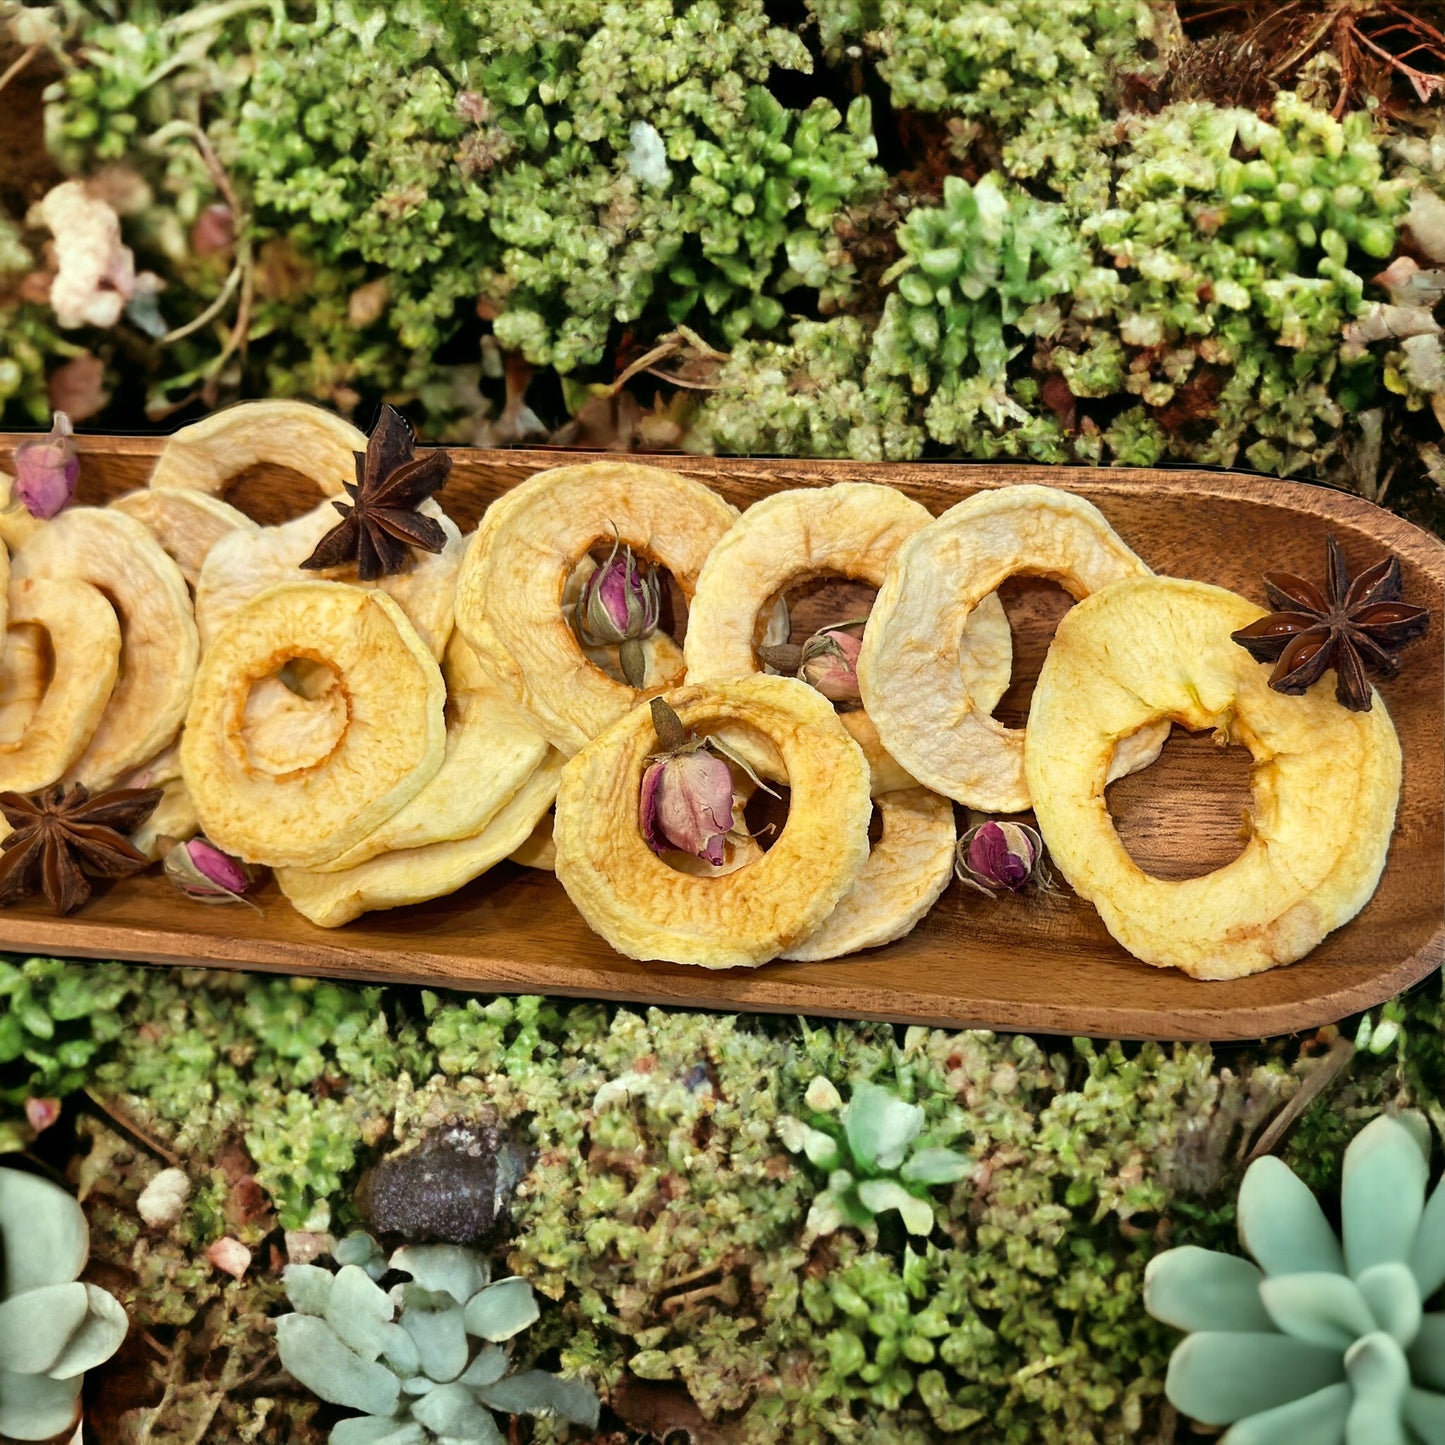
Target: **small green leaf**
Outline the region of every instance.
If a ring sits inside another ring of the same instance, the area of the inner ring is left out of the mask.
[[[488,1343],[483,1345],[475,1358],[459,1378],[459,1383],[472,1387],[489,1386],[505,1374],[508,1360],[506,1352],[496,1345]]]
[[[1422,1321],[1422,1304],[1415,1277],[1406,1264],[1392,1262],[1369,1267],[1357,1276],[1355,1282],[1368,1306],[1375,1324],[1407,1349],[1417,1337]]]
[[[59,1358],[53,1362],[46,1372],[54,1379],[67,1379],[77,1377],[110,1359],[120,1347],[129,1329],[129,1320],[122,1305],[106,1291],[92,1284],[86,1284],[87,1312],[78,1329],[72,1334]]]
[[[1255,1265],[1239,1257],[1188,1246],[1163,1251],[1147,1263],[1144,1279],[1144,1308],[1156,1318],[1183,1331],[1269,1331],[1274,1325],[1260,1298],[1259,1288],[1265,1277]]]
[[[459,1304],[464,1304],[487,1284],[488,1275],[484,1262],[476,1252],[460,1246],[448,1245],[402,1246],[391,1255],[390,1268],[410,1274],[415,1282],[429,1290],[447,1292]]]
[[[39,1287],[0,1301],[0,1358],[7,1368],[23,1374],[48,1373],[55,1362],[61,1358],[68,1342],[84,1321],[88,1304],[85,1286],[78,1281]]]
[[[899,1172],[904,1181],[935,1185],[955,1183],[969,1176],[973,1167],[968,1157],[954,1150],[946,1148],[929,1148],[917,1152],[905,1160]]]
[[[530,1284],[518,1277],[499,1281],[476,1293],[466,1304],[464,1319],[466,1331],[470,1334],[493,1342],[500,1342],[511,1338],[532,1324],[540,1315]]]
[[[478,1404],[471,1391],[459,1383],[439,1385],[411,1407],[413,1418],[437,1436],[471,1440],[477,1445],[501,1445],[502,1438],[489,1412]]]
[[[285,1314],[275,1320],[278,1351],[283,1367],[301,1384],[327,1402],[349,1407],[370,1415],[393,1416],[400,1401],[400,1385],[394,1372],[372,1359],[365,1359],[342,1343],[327,1322],[305,1314]]]
[[[1177,1410],[1205,1424],[1227,1425],[1343,1381],[1345,1372],[1340,1353],[1278,1334],[1201,1332],[1190,1335],[1173,1351],[1166,1376],[1166,1395]]]
[[[16,1373],[0,1367],[0,1438],[24,1441],[42,1441],[71,1430],[77,1418],[81,1385],[81,1379],[52,1380],[48,1376]]]
[[[423,1426],[412,1421],[403,1422],[395,1419],[370,1416],[357,1416],[340,1421],[333,1428],[328,1438],[328,1445],[428,1445],[428,1436]]]
[[[908,1104],[886,1089],[869,1082],[862,1082],[854,1088],[845,1115],[845,1131],[850,1150],[858,1162],[886,1171],[898,1169],[908,1147],[922,1130],[924,1119],[922,1107]]]
[[[289,1301],[298,1312],[318,1317],[325,1316],[334,1276],[329,1270],[311,1264],[288,1264],[283,1272],[283,1284]]]
[[[582,1381],[565,1380],[543,1371],[533,1370],[504,1378],[493,1385],[477,1391],[478,1398],[492,1408],[509,1415],[523,1413],[535,1416],[557,1415],[581,1426],[596,1430],[600,1414],[600,1403],[594,1391]]]

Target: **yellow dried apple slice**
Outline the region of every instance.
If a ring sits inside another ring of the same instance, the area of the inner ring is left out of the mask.
[[[1296,698],[1269,689],[1268,672],[1229,636],[1264,615],[1259,607],[1221,588],[1173,578],[1149,577],[1115,582],[1065,614],[1040,674],[1030,711],[1026,763],[1038,824],[1056,864],[1078,894],[1094,903],[1111,934],[1136,957],[1204,979],[1234,979],[1298,959],[1365,905],[1383,870],[1399,794],[1402,757],[1393,727],[1378,694],[1369,713],[1350,712],[1336,701],[1329,681]],[[1115,747],[1162,719],[1196,729],[1221,729],[1248,747],[1254,759],[1252,832],[1239,858],[1206,876],[1165,881],[1141,871],[1124,848],[1108,814],[1105,787]]]
[[[11,552],[18,550],[31,535],[44,524],[14,498],[15,477],[0,469],[0,542]]]
[[[27,693],[34,681],[42,688],[19,736],[0,745],[0,788],[29,794],[55,782],[82,756],[107,708],[116,682],[121,651],[121,629],[114,610],[98,590],[85,582],[39,577],[18,579],[11,588],[9,614],[12,622],[0,668],[7,679],[15,676]],[[48,635],[51,664],[46,682],[43,649],[38,640],[20,633],[21,627],[41,629]]]
[[[472,649],[459,634],[452,635],[442,666],[447,686],[447,732],[444,761],[434,777],[410,801],[365,838],[317,870],[328,872],[350,869],[378,855],[477,835],[539,767],[549,747],[480,665]]]
[[[162,799],[131,837],[132,845],[154,861],[162,860],[174,844],[194,837],[201,830],[195,807],[183,778],[180,759],[180,745],[178,739],[155,757],[118,780],[118,786],[128,788],[162,788]]]
[[[675,870],[646,846],[638,817],[642,774],[659,745],[648,706],[636,707],[580,752],[564,770],[557,798],[554,830],[556,875],[589,925],[613,947],[628,956],[716,968],[760,965],[811,936],[852,887],[868,855],[869,779],[866,761],[825,698],[798,680],[760,674],[740,681],[684,687],[664,695],[686,729],[755,728],[777,749],[791,793],[787,824],[761,860],[723,876],[693,877]]]
[[[181,745],[182,770],[207,837],[220,848],[253,863],[304,868],[323,863],[360,840],[412,798],[439,769],[445,749],[445,686],[438,666],[400,608],[383,592],[322,581],[278,585],[242,607],[205,653]],[[272,677],[293,657],[318,663],[335,673],[348,710],[346,726],[326,758],[280,775],[261,770],[246,751],[243,728],[247,696],[254,683]]]
[[[241,744],[253,768],[266,773],[283,774],[319,764],[331,755],[345,730],[349,715],[347,694],[329,673],[327,683],[314,692],[298,692],[279,675],[257,679],[246,700],[241,729]]]
[[[858,664],[860,694],[884,746],[919,782],[963,804],[987,812],[1017,812],[1031,806],[1024,770],[1024,730],[1004,728],[971,692],[966,657],[959,644],[980,601],[1013,575],[1036,575],[1055,580],[1077,600],[1122,577],[1149,575],[1149,568],[1119,539],[1098,509],[1080,497],[1050,486],[1016,485],[979,493],[952,507],[900,546],[872,609]],[[1115,777],[1146,765],[1158,755],[1168,729],[1150,728],[1125,741],[1112,763]]]
[[[941,895],[952,877],[956,832],[952,802],[927,789],[916,787],[877,796],[875,805],[881,815],[882,832],[851,889],[818,930],[802,944],[787,951],[783,957],[804,962],[829,959],[895,941],[912,931]]]
[[[8,629],[0,662],[0,744],[11,745],[19,742],[36,711],[50,680],[49,645],[42,628],[32,624],[15,624]]]
[[[236,532],[218,539],[207,557],[196,586],[195,611],[203,649],[207,649],[237,610],[257,594],[285,582],[332,580],[383,591],[399,605],[437,660],[442,659],[453,624],[453,599],[456,577],[466,545],[459,530],[430,498],[416,510],[440,522],[449,542],[440,554],[417,552],[409,570],[362,583],[356,580],[356,566],[304,571],[300,565],[337,522],[337,513],[328,502],[286,523],[246,533]]]
[[[119,619],[121,638],[119,673],[108,705],[83,754],[67,771],[63,781],[80,781],[94,791],[108,787],[121,775],[157,753],[171,741],[185,716],[199,650],[189,591],[177,566],[141,522],[109,509],[74,507],[61,512],[33,534],[12,559],[12,581],[39,578],[82,580],[103,592]]]
[[[553,839],[553,817],[550,809],[538,820],[529,836],[509,856],[509,861],[534,870],[555,873],[555,845]]]
[[[564,759],[560,753],[550,749],[539,766],[478,835],[384,854],[343,872],[310,872],[289,868],[277,870],[277,881],[286,897],[310,922],[322,927],[339,927],[366,912],[405,906],[450,894],[490,869],[524,844],[553,803]]]
[[[755,648],[763,642],[763,619],[788,587],[832,573],[879,587],[900,545],[934,520],[925,507],[889,486],[844,482],[825,488],[786,490],[754,502],[709,553],[690,606],[684,654],[689,682],[747,677],[762,671]],[[998,597],[985,595],[968,618],[959,646],[960,670],[978,709],[990,713],[1009,686],[1013,646],[1008,621]],[[915,780],[887,753],[866,710],[840,712],[841,721],[869,757],[874,795],[915,786]]]
[[[112,500],[108,506],[135,518],[148,528],[166,552],[176,562],[188,584],[195,589],[205,557],[220,538],[233,531],[252,533],[257,530],[255,523],[243,513],[218,498],[204,492],[171,488],[152,488],[134,491]]]
[[[563,609],[563,599],[570,575],[593,546],[618,539],[667,569],[690,600],[708,551],[736,520],[737,511],[702,484],[662,469],[621,462],[602,462],[556,469],[535,475],[493,504],[471,542],[456,584],[457,625],[553,745],[571,755],[628,711],[646,694],[610,677],[589,662]]]
[[[354,454],[366,451],[367,437],[346,420],[311,404],[288,400],[267,400],[235,404],[182,428],[167,439],[148,484],[154,488],[178,488],[220,495],[229,481],[255,464],[280,465],[309,477],[326,496],[341,496],[344,484],[356,481]]]

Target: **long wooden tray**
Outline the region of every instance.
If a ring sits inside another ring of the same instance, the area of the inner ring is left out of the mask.
[[[829,963],[773,963],[756,970],[705,971],[622,959],[590,932],[552,876],[505,864],[451,898],[361,919],[336,932],[317,929],[297,916],[269,883],[259,898],[263,912],[192,905],[154,874],[113,886],[68,920],[31,905],[0,912],[0,949],[245,968],[503,992],[529,991],[702,1008],[770,1011],[1125,1037],[1243,1039],[1313,1027],[1376,1005],[1439,967],[1445,948],[1445,723],[1442,719],[1442,621],[1445,617],[1445,544],[1357,497],[1301,484],[1201,472],[666,458],[657,461],[706,481],[739,506],[781,488],[866,479],[896,485],[937,512],[975,490],[1026,481],[1067,487],[1097,504],[1128,543],[1158,571],[1208,580],[1261,599],[1260,573],[1271,568],[1320,573],[1326,533],[1335,533],[1356,565],[1391,549],[1402,558],[1408,597],[1433,609],[1432,631],[1384,693],[1404,746],[1404,786],[1389,862],[1378,893],[1361,914],[1298,964],[1235,983],[1202,983],[1136,962],[1109,938],[1093,908],[1068,893],[993,902],[954,885],[912,936],[885,948]],[[1185,876],[1221,865],[1238,852],[1240,805],[1247,802],[1247,755],[1177,731],[1158,764],[1110,789],[1111,812],[1140,865],[1166,876]],[[587,458],[567,451],[459,451],[442,501],[464,529],[473,526],[488,500],[543,467]],[[161,444],[156,438],[84,438],[81,501],[97,502],[144,484]],[[1020,672],[1034,674],[1062,605],[1056,588],[1024,582],[1005,589]],[[295,474],[258,469],[239,479],[227,496],[263,521],[281,520],[315,503],[315,492]],[[1013,688],[999,710],[1006,721],[1023,721],[1029,685]],[[0,467],[21,438],[0,434]]]

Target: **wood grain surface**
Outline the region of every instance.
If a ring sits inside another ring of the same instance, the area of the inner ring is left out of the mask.
[[[0,913],[0,949],[258,969],[489,991],[526,991],[704,1008],[787,1012],[1118,1037],[1246,1039],[1309,1028],[1372,1007],[1438,968],[1445,950],[1445,726],[1442,716],[1445,544],[1357,497],[1317,487],[1251,476],[1186,471],[668,458],[638,458],[701,478],[739,506],[782,488],[864,479],[894,485],[938,512],[976,490],[1026,481],[1066,487],[1097,504],[1125,540],[1158,571],[1199,578],[1262,600],[1260,575],[1271,568],[1321,575],[1326,534],[1335,533],[1356,569],[1389,549],[1401,556],[1407,597],[1433,610],[1432,632],[1409,651],[1402,675],[1382,689],[1404,747],[1404,785],[1388,865],[1376,895],[1358,917],[1297,964],[1237,982],[1205,983],[1137,962],[1110,939],[1093,908],[1068,893],[993,901],[953,885],[913,935],[885,948],[828,963],[773,963],[756,970],[708,971],[622,959],[590,932],[552,877],[505,864],[448,899],[365,917],[338,931],[317,930],[294,913],[270,882],[258,897],[263,913],[189,904],[154,873],[109,887],[69,920],[29,904]],[[1167,878],[1208,872],[1239,853],[1241,812],[1249,803],[1247,753],[1176,732],[1158,764],[1110,788],[1110,811],[1140,865]],[[474,525],[489,500],[539,469],[591,457],[570,451],[458,451],[442,502],[465,530]],[[999,710],[1006,721],[1022,723],[1034,676],[1066,600],[1052,584],[1025,578],[1004,589],[1018,654],[1014,684]],[[96,503],[145,483],[162,442],[155,438],[83,437],[80,501]],[[297,474],[259,468],[235,481],[226,497],[262,520],[280,520],[313,506],[318,494]],[[21,438],[0,433],[0,467]]]

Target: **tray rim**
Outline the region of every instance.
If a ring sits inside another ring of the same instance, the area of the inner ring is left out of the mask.
[[[898,1009],[829,1007],[833,995],[814,982],[770,976],[770,997],[753,998],[740,975],[757,976],[754,970],[684,970],[689,988],[639,987],[637,979],[590,970],[579,982],[566,959],[540,966],[472,956],[467,978],[424,974],[409,961],[444,957],[406,948],[387,951],[395,966],[374,965],[347,945],[345,931],[317,930],[319,937],[303,947],[290,940],[249,936],[240,928],[214,934],[83,916],[67,920],[25,909],[0,912],[0,949],[167,965],[240,968],[482,992],[523,992],[731,1012],[771,1012],[874,1019],[884,1022],[1127,1038],[1241,1040],[1295,1032],[1357,1013],[1418,984],[1445,963],[1445,913],[1430,938],[1411,955],[1371,975],[1370,981],[1312,995],[1309,1001],[1210,1008],[1206,996],[1188,1010],[1191,1026],[1182,1029],[1173,1007],[1105,1007],[1091,1020],[1087,1006],[1015,1001],[1007,1011],[1016,1017],[970,1017],[966,1008],[942,1020],[933,997],[891,987]],[[959,495],[1029,481],[1101,495],[1156,495],[1173,492],[1286,509],[1319,519],[1364,527],[1445,586],[1445,540],[1355,494],[1321,484],[1250,473],[1183,468],[1127,469],[959,461],[879,463],[797,458],[721,457],[554,448],[499,449],[448,447],[446,451],[502,488],[547,467],[603,460],[668,467],[701,478],[755,479],[778,486],[825,485],[848,477]],[[81,451],[144,460],[158,455],[165,436],[89,433],[76,437]],[[0,462],[34,433],[0,432]],[[1169,1033],[1148,1025],[1165,1013],[1175,1016]],[[648,972],[661,983],[668,972]]]

